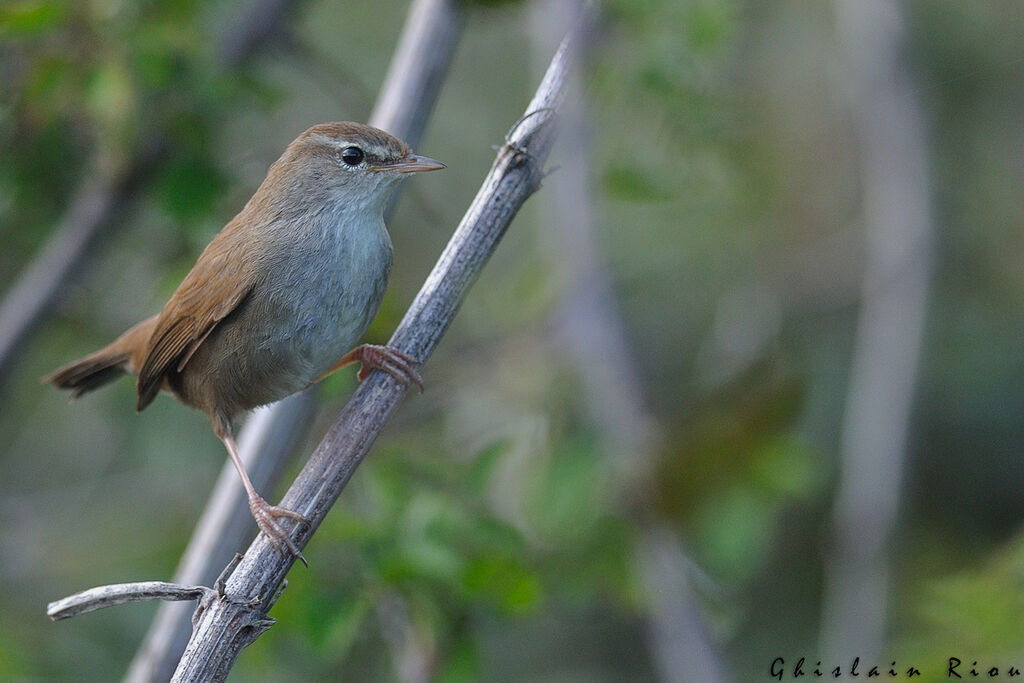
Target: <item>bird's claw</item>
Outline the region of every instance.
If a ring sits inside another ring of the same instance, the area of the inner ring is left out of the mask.
[[[372,369],[379,369],[385,371],[398,381],[406,386],[413,384],[417,386],[422,394],[424,387],[422,377],[415,367],[420,362],[409,355],[390,346],[364,344],[356,352],[356,358],[362,365],[356,377],[361,381],[365,380]]]
[[[278,551],[285,555],[286,550],[308,567],[308,563],[289,535],[274,519],[282,517],[292,519],[299,523],[307,523],[306,518],[294,511],[267,503],[262,497],[257,496],[249,500],[250,509],[259,528]]]

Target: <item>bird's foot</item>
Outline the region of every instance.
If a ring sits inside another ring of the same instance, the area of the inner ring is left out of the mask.
[[[364,344],[350,352],[351,360],[357,361],[362,365],[356,377],[361,381],[365,380],[371,369],[379,369],[385,371],[404,385],[416,384],[422,394],[424,387],[422,378],[415,367],[420,362],[407,354],[392,347],[379,345]]]
[[[257,495],[249,498],[249,506],[253,516],[259,528],[267,537],[277,550],[285,554],[286,550],[308,567],[308,564],[301,552],[284,529],[277,522],[274,518],[289,518],[301,523],[307,523],[306,519],[301,514],[282,507],[269,504],[265,499]]]

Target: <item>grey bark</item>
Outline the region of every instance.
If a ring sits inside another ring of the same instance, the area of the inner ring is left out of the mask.
[[[195,601],[213,590],[202,586],[189,586],[157,581],[105,585],[87,590],[48,604],[47,616],[56,621],[98,610],[103,608],[135,601],[153,600],[174,601]]]
[[[209,585],[236,552],[244,548],[244,542],[256,528],[239,477],[228,461],[220,472],[201,517],[175,572],[174,583],[190,585]],[[239,450],[251,479],[259,491],[269,491],[278,480],[290,454],[305,434],[317,406],[316,390],[310,389],[287,398],[254,413],[247,422],[239,440]],[[123,679],[132,683],[167,681],[172,675],[188,640],[195,606],[182,602],[162,602]]]

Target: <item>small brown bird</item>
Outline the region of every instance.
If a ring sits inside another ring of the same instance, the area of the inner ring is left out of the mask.
[[[313,384],[342,366],[359,361],[361,381],[372,368],[384,370],[401,382],[422,385],[415,359],[391,347],[364,345],[352,349],[380,308],[392,265],[392,245],[383,221],[383,208],[394,187],[408,174],[443,169],[442,162],[414,154],[406,143],[378,129],[349,121],[312,126],[290,144],[241,212],[215,236],[159,314],[137,323],[106,347],[60,369],[43,379],[78,396],[128,373],[137,376],[137,411],[149,405],[161,389],[206,413],[241,477],[256,523],[280,551],[284,545],[301,560],[301,553],[274,518],[304,519],[299,513],[268,504],[255,490],[239,458],[232,423],[241,412],[284,398]]]

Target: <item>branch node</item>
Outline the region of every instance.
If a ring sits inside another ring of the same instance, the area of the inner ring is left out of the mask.
[[[538,158],[527,148],[536,135],[553,124],[557,111],[552,107],[540,107],[525,114],[516,121],[505,135],[505,148],[512,151],[516,156],[516,162],[529,161],[538,166]],[[544,114],[544,119],[517,138],[518,130],[529,118]],[[539,173],[543,171],[538,168]]]
[[[227,579],[241,561],[243,555],[239,553],[235,553],[234,557],[225,567],[215,581],[214,585],[217,595],[222,599],[226,598],[225,588]]]
[[[549,129],[554,123],[557,112],[554,107],[542,106],[529,111],[517,120],[511,127],[505,137],[505,143],[500,149],[499,155],[508,158],[508,168],[526,167],[532,193],[539,190],[546,175],[543,164],[548,152],[548,146],[544,141],[544,137],[551,135]],[[543,116],[541,120],[531,125],[523,126],[529,119],[538,116]],[[535,148],[540,154],[530,148]]]
[[[537,130],[549,124],[556,114],[556,110],[552,107],[545,106],[533,110],[526,113],[513,123],[505,137],[505,143],[518,151],[523,148],[517,144],[512,142],[511,138],[513,137],[516,131],[525,121],[534,116],[541,114],[547,114],[546,119],[536,126]]]
[[[192,612],[192,624],[193,628],[198,624],[201,616],[211,605],[214,599],[224,599],[223,594],[215,590],[210,592],[204,593],[198,601],[196,609]]]

